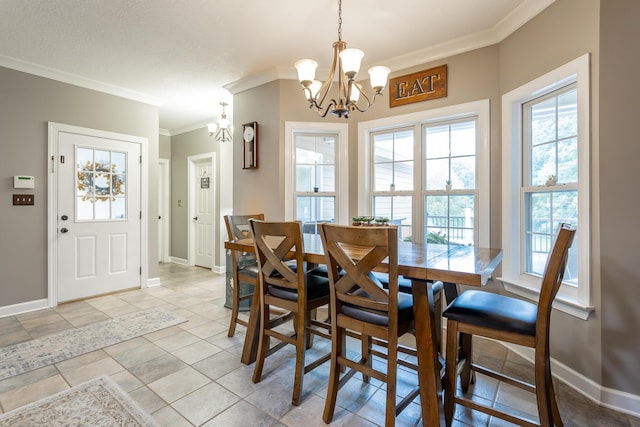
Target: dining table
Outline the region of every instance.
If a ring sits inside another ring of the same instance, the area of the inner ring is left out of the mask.
[[[424,351],[418,351],[418,373],[423,422],[425,426],[441,425],[440,411],[441,379],[441,360],[439,356],[439,344],[434,320],[434,301],[431,283],[438,281],[443,282],[446,301],[450,302],[458,295],[460,285],[479,287],[484,286],[502,260],[502,250],[455,244],[420,243],[407,241],[398,241],[398,273],[411,281],[414,310],[416,347]],[[250,364],[255,361],[259,336],[258,330],[260,304],[258,298],[253,298],[241,359],[242,364]],[[304,260],[311,265],[326,264],[324,249],[319,235],[304,233]],[[254,241],[250,238],[226,241],[224,246],[228,250],[246,252],[255,252]],[[466,350],[462,348],[463,355]]]

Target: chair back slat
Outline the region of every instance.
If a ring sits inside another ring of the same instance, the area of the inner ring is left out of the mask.
[[[302,222],[267,222],[256,220],[249,220],[261,274],[261,280],[270,285],[296,290],[300,288],[299,284],[304,282],[304,249],[302,235]],[[291,267],[295,265],[295,270]]]
[[[390,317],[397,314],[398,273],[397,258],[397,227],[353,227],[330,224],[320,224],[320,234],[325,250],[330,279],[331,295],[337,305],[337,311],[340,312],[340,304],[345,303],[365,309],[375,310],[388,313]],[[384,262],[383,268],[389,272],[389,289],[385,290],[373,273],[373,269],[379,269]]]
[[[538,304],[538,311],[536,325],[537,328],[541,328],[541,332],[549,326],[550,316],[552,305],[563,280],[567,264],[569,254],[569,250],[575,237],[576,229],[569,224],[561,223],[558,228],[552,249],[548,256],[544,272]]]

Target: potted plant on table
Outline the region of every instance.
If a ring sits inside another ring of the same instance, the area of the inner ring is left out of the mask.
[[[447,179],[445,182],[445,185],[446,191],[450,191],[452,187],[452,183],[451,179]]]

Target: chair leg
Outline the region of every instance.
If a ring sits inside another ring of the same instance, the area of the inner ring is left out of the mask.
[[[301,394],[303,385],[305,365],[305,356],[308,339],[307,327],[308,317],[302,313],[298,313],[294,316],[296,339],[296,354],[294,380],[294,385],[293,389],[292,402],[293,406],[298,406],[300,403]]]
[[[456,374],[457,368],[458,340],[457,322],[453,321],[450,318],[447,323],[446,356],[445,391],[444,392],[444,411],[446,426],[451,426],[453,420],[455,401],[456,386],[457,380]]]
[[[536,354],[535,371],[535,378],[536,394],[540,424],[543,426],[563,426],[557,406],[553,386],[548,357],[542,357],[540,361]]]
[[[239,309],[239,297],[240,299],[239,290],[239,284],[236,276],[232,280],[232,310],[229,328],[228,333],[228,337],[234,337],[237,322]]]
[[[338,358],[343,355],[344,349],[346,349],[345,342],[346,344],[344,330],[336,326],[332,326],[332,344],[330,364],[330,373],[324,410],[323,415],[323,419],[326,424],[331,423],[335,409],[341,369],[341,366],[338,362]]]
[[[397,379],[397,358],[398,354],[397,347],[397,337],[395,340],[390,339],[388,343],[387,372],[386,408],[385,415],[385,427],[394,427],[396,415],[396,401]]]
[[[265,333],[265,329],[268,328],[270,308],[268,304],[262,304],[259,326],[259,340],[256,359],[252,381],[256,383],[260,382],[264,365],[264,362],[269,349],[269,339]]]
[[[361,341],[361,352],[363,364],[370,368],[372,367],[372,358],[370,354],[370,350],[372,345],[372,337],[362,334]],[[368,384],[371,378],[363,373],[363,382]]]
[[[466,359],[466,362],[460,374],[461,387],[463,392],[466,393],[468,390],[470,383],[475,383],[475,373],[471,369],[471,365],[473,361],[472,335],[468,334],[463,334],[461,333],[459,337],[460,349],[460,357]]]

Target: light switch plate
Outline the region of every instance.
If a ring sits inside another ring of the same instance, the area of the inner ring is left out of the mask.
[[[32,194],[13,194],[13,205],[34,205],[34,195]]]

